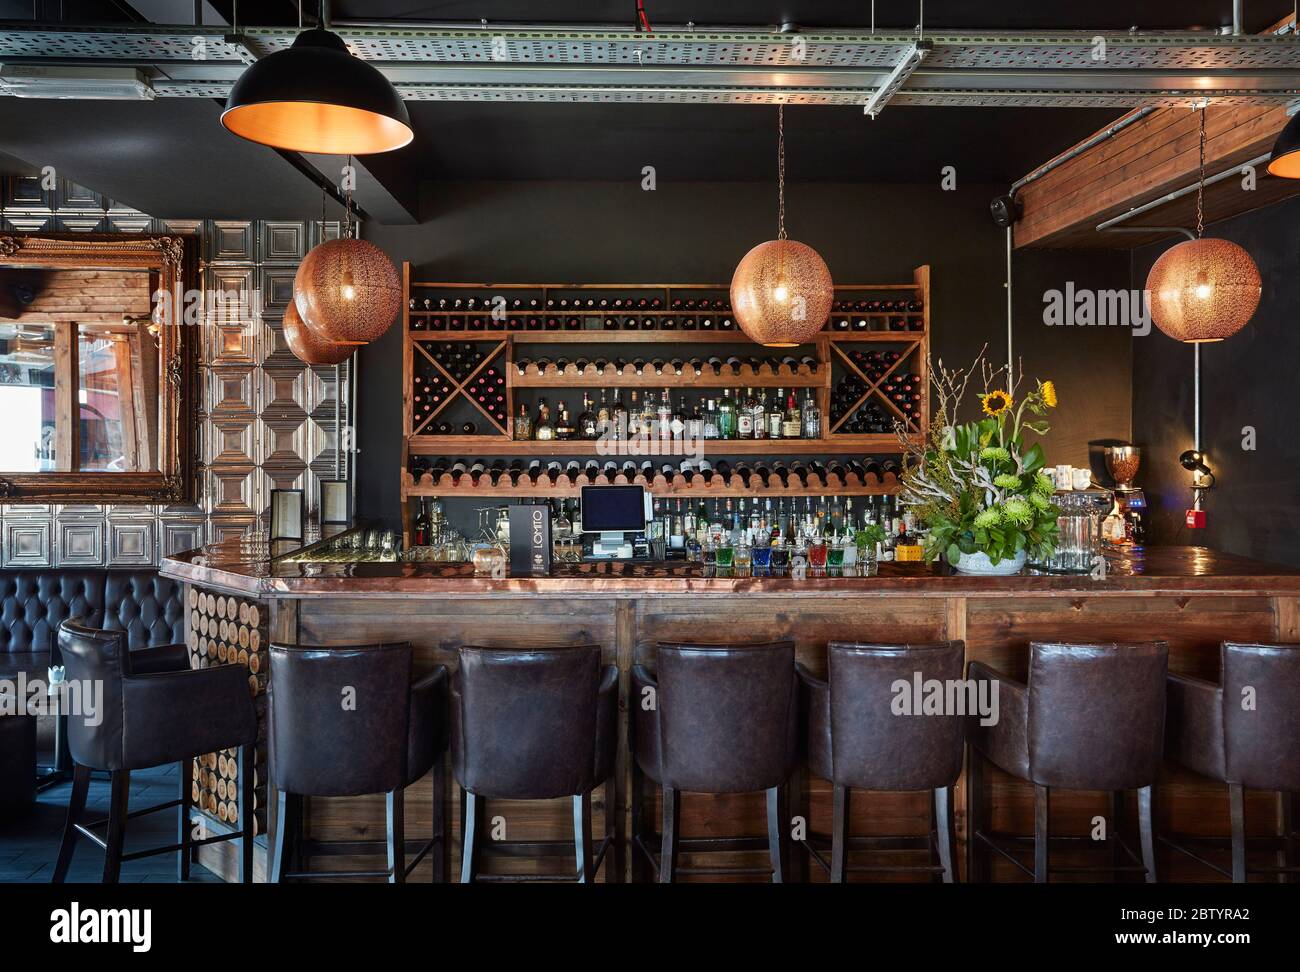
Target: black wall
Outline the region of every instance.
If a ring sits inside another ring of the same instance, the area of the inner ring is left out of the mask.
[[[661,183],[655,192],[642,191],[638,184],[573,182],[444,183],[425,187],[423,222],[414,226],[367,226],[367,236],[398,262],[409,260],[418,279],[499,282],[728,282],[740,257],[752,246],[775,235],[775,186],[764,183]],[[1006,187],[976,186],[945,192],[935,185],[798,184],[787,187],[788,234],[819,249],[837,282],[906,282],[917,265],[932,266],[933,356],[948,365],[968,365],[984,343],[996,363],[1005,360],[1005,236],[988,215],[988,201]],[[1129,437],[1130,369],[1128,332],[1113,328],[1047,328],[1042,323],[1043,292],[1073,279],[1077,286],[1120,287],[1128,284],[1128,260],[1122,253],[1017,253],[1015,257],[1016,350],[1029,375],[1055,378],[1062,400],[1047,447],[1051,461],[1084,465],[1090,439]],[[397,522],[401,435],[401,332],[398,326],[360,353],[358,496],[360,514]]]
[[[1300,217],[1300,198],[1209,226],[1207,235],[1230,239],[1244,247],[1257,261],[1264,291],[1254,318],[1242,331],[1223,342],[1201,346],[1201,444],[1218,481],[1207,497],[1208,530],[1187,530],[1182,512],[1191,505],[1190,476],[1176,461],[1193,443],[1193,350],[1157,332],[1135,342],[1133,369],[1134,440],[1145,449],[1140,481],[1147,489],[1153,508],[1154,541],[1165,543],[1194,543],[1270,561],[1300,566],[1294,521],[1300,501],[1300,398],[1296,392],[1296,365],[1300,358],[1300,284],[1296,279],[1296,224]],[[1173,242],[1136,249],[1133,254],[1133,286],[1142,287],[1152,264]],[[1256,449],[1244,450],[1245,426],[1256,429]]]

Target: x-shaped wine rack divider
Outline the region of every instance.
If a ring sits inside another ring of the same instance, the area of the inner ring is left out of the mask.
[[[875,393],[908,426],[909,433],[918,431],[914,422],[895,405],[880,389],[880,385],[885,381],[914,353],[923,345],[923,339],[919,338],[900,338],[898,343],[909,345],[909,349],[901,355],[877,380],[873,381],[835,341],[829,342],[832,349],[837,353],[844,363],[868,385],[867,389],[851,407],[845,411],[829,430],[833,434]]]
[[[501,340],[487,353],[479,364],[463,381],[459,381],[426,350],[422,341],[417,340],[413,342],[422,355],[454,386],[453,391],[414,429],[412,434],[418,434],[443,410],[460,394],[485,416],[504,436],[508,430],[503,426],[469,394],[465,390],[484,368],[488,367],[497,355],[505,351],[508,342]],[[452,342],[456,343],[480,343],[478,342]]]

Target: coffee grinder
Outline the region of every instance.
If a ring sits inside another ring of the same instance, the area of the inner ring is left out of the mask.
[[[1108,471],[1114,480],[1114,506],[1103,530],[1103,538],[1110,542],[1142,545],[1145,541],[1145,519],[1147,504],[1143,490],[1134,484],[1140,461],[1140,449],[1131,445],[1105,447],[1105,460]]]

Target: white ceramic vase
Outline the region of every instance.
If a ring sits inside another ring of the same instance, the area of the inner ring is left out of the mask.
[[[973,575],[1002,576],[1018,573],[1024,566],[1027,559],[1027,552],[1023,549],[1014,558],[1008,559],[1004,558],[996,564],[992,563],[987,554],[981,551],[973,553],[961,553],[955,569],[960,573]]]

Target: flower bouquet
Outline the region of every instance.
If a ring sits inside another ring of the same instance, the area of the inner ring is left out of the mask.
[[[931,373],[936,399],[929,439],[920,441],[901,427],[897,431],[905,452],[900,499],[928,529],[925,552],[930,561],[942,556],[962,573],[1007,574],[1020,570],[1030,554],[1036,559],[1049,557],[1056,546],[1058,508],[1053,504],[1054,482],[1043,470],[1045,459],[1041,443],[1025,447],[1025,434],[1045,435],[1050,426],[1041,417],[1058,404],[1053,382],[1037,381],[1032,391],[1015,400],[1020,381],[1009,368],[991,369],[981,352],[970,369],[945,370],[941,359]],[[972,376],[978,370],[983,375],[984,391],[979,397],[983,418],[959,424],[955,418]]]

